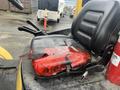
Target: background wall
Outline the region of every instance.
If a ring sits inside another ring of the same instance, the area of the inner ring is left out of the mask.
[[[23,2],[24,8],[23,10],[20,10],[15,7],[6,0],[0,0],[0,10],[7,10],[15,12],[27,13],[31,13],[38,10],[38,0],[21,0],[22,4]]]
[[[8,10],[9,8],[9,2],[6,0],[0,0],[0,9],[3,10]]]

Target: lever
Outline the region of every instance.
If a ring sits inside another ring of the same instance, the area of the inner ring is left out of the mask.
[[[29,20],[25,21],[30,25],[34,27],[37,31],[40,31],[40,29],[30,21]]]
[[[39,34],[40,31],[43,35],[47,35],[47,33],[42,30],[41,30],[29,20],[25,21],[30,25],[34,27]],[[38,34],[38,36],[39,36],[39,35]]]
[[[87,77],[88,73],[88,71],[85,71],[81,78],[81,80],[85,79]]]
[[[35,35],[35,31],[33,30],[28,29],[24,27],[18,27],[19,32],[20,31],[24,31],[32,34]]]
[[[25,26],[21,27],[18,28],[19,31],[23,31],[33,34],[35,36],[45,35],[45,33],[41,31],[36,31]]]
[[[34,30],[25,26],[21,27],[18,28],[19,31],[23,31],[33,34],[34,36],[47,35],[47,33],[41,30],[30,21],[29,20],[25,22],[27,22],[27,23],[36,29],[37,30]]]
[[[34,30],[28,27],[24,26],[22,27],[24,28],[31,31],[32,32],[36,33],[37,31]]]

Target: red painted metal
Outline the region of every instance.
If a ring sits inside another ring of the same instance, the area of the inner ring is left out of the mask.
[[[115,46],[114,49],[113,56],[112,54],[111,60],[108,66],[106,74],[106,78],[110,81],[115,84],[120,85],[120,36],[118,40],[118,41]]]
[[[42,57],[36,60],[34,60],[33,59],[32,64],[34,68],[34,72],[35,71],[37,75],[42,76],[49,76],[47,77],[55,75],[61,72],[66,70],[67,69],[66,65],[68,61],[70,61],[71,65],[70,63],[72,69],[75,69],[81,66],[86,64],[86,63],[90,61],[90,54],[87,52],[82,50],[76,51],[71,48],[69,48],[65,46],[66,47],[62,46],[64,47],[51,48],[47,48],[43,51],[49,55],[47,55]],[[66,55],[69,60],[68,60],[65,59]]]

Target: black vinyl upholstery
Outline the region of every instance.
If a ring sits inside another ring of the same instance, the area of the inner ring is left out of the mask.
[[[112,0],[91,0],[86,4],[81,12],[73,23],[72,28],[72,33],[73,37],[79,41],[83,46],[90,50],[92,50],[96,53],[99,53],[103,51],[108,44],[113,43],[116,41],[114,40],[119,30],[116,29],[117,24],[119,24],[120,27],[120,5],[118,1]]]
[[[74,39],[72,40],[81,46],[80,47],[85,49],[91,52],[91,51],[95,53],[96,54],[101,54],[109,44],[114,44],[116,41],[118,37],[118,35],[120,24],[120,4],[118,1],[114,0],[91,0],[84,6],[81,12],[74,21],[72,25],[71,31],[72,35],[73,38],[69,38],[68,36],[60,35],[52,35],[42,36],[34,37],[32,41],[31,48],[35,50],[36,48],[36,52],[39,53],[40,51],[39,47],[40,48],[44,44],[45,47],[61,46],[61,43],[64,43],[64,41],[69,41],[70,39]]]
[[[76,42],[74,39],[64,35],[50,35],[46,36],[34,37],[33,41],[32,39],[32,43],[31,47],[33,51],[32,58],[34,59],[40,57],[43,53],[44,55],[44,48],[52,48],[62,46],[67,46],[65,45],[69,46],[73,46],[77,48],[80,48],[82,50],[86,50],[81,44]]]

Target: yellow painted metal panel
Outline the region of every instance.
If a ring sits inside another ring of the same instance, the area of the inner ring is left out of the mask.
[[[16,90],[22,90],[22,82],[21,69],[21,62],[18,67],[17,75],[16,84]]]
[[[11,54],[6,50],[4,48],[0,47],[0,58],[2,58],[6,60],[13,60],[13,58]]]
[[[81,10],[82,8],[82,6],[83,0],[77,0],[75,10],[75,15],[73,16],[77,16]]]

